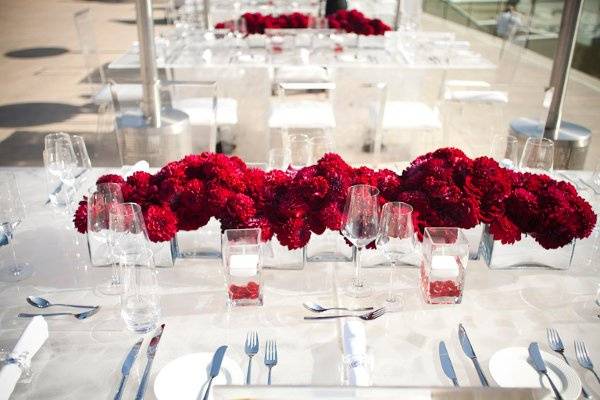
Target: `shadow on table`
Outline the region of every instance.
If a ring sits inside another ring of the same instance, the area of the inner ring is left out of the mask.
[[[69,52],[68,48],[60,47],[37,47],[33,48],[28,48],[13,50],[4,53],[5,56],[11,58],[36,58],[51,57],[61,55]]]
[[[21,131],[17,130],[0,143],[0,166],[43,166],[42,153],[44,142],[44,136],[55,131]],[[116,140],[115,132],[102,133],[92,132],[71,131],[66,133],[76,134],[82,136],[85,140],[90,158],[94,167],[108,167],[121,165]]]

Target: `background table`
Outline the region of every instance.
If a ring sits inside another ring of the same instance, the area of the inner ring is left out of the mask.
[[[462,354],[457,335],[458,322],[464,323],[486,374],[489,359],[497,350],[512,346],[525,346],[536,340],[548,352],[545,329],[552,326],[559,331],[567,348],[567,357],[596,396],[600,395],[600,387],[591,374],[577,366],[572,343],[577,338],[584,340],[592,358],[600,365],[599,309],[593,303],[600,278],[598,261],[588,262],[591,246],[590,239],[577,243],[575,261],[569,271],[553,271],[538,269],[491,271],[480,261],[469,261],[465,294],[461,305],[435,306],[423,304],[417,288],[418,269],[401,269],[399,289],[406,303],[404,311],[388,314],[366,324],[369,351],[374,361],[372,376],[374,385],[450,386],[439,365],[437,350],[439,340],[445,340],[461,384],[476,386],[480,383],[470,361]],[[389,272],[387,268],[366,269],[366,277],[375,289],[376,297],[359,301],[343,296],[343,288],[352,277],[353,269],[348,263],[308,264],[303,271],[264,270],[264,306],[227,309],[224,283],[219,260],[179,260],[174,268],[160,270],[161,301],[166,328],[156,357],[146,399],[154,399],[152,387],[156,373],[171,360],[191,352],[212,352],[218,345],[229,344],[228,356],[238,362],[245,372],[247,361],[242,348],[247,331],[257,330],[263,344],[267,338],[277,339],[279,363],[273,370],[273,384],[300,384],[341,385],[341,342],[340,321],[307,322],[301,318],[308,313],[301,306],[302,301],[313,301],[326,305],[375,305],[382,301]],[[38,295],[59,302],[102,305],[100,312],[84,322],[68,317],[48,318],[50,338],[33,360],[31,383],[17,385],[13,399],[108,399],[115,395],[122,361],[137,336],[125,330],[120,314],[119,298],[97,294],[93,288],[111,275],[109,269],[90,267],[84,236],[74,234],[67,217],[45,203],[44,170],[39,168],[11,168],[0,172],[15,171],[29,215],[16,232],[16,248],[20,260],[30,262],[35,270],[33,277],[18,283],[0,283],[0,346],[11,349],[28,321],[15,316],[20,312],[36,312],[24,299],[29,295]],[[133,369],[124,399],[133,396],[144,367],[146,340]],[[255,383],[265,383],[267,369],[262,366],[262,348],[253,367]]]

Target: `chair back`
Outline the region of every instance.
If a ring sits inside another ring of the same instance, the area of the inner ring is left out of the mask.
[[[87,73],[87,80],[91,85],[97,83],[106,84],[106,78],[104,69],[99,57],[97,44],[93,26],[93,22],[90,9],[86,8],[75,13],[73,17],[78,39],[80,50],[84,58],[85,66]],[[99,76],[99,81],[94,79],[97,72]]]

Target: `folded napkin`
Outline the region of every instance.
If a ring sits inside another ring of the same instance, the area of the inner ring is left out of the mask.
[[[346,368],[349,384],[355,386],[370,386],[370,380],[367,356],[366,335],[364,326],[361,321],[346,319],[343,324],[342,333],[343,341],[344,363]]]
[[[122,173],[126,178],[130,176],[134,173],[139,171],[148,172],[150,171],[150,167],[148,162],[144,160],[142,160],[137,162],[133,165],[126,165],[122,167]]]
[[[5,364],[0,371],[0,400],[8,400],[14,389],[22,373],[21,366],[28,366],[32,358],[37,352],[48,338],[48,327],[47,323],[42,316],[37,316],[33,318],[25,329],[9,357],[11,357],[19,362]]]

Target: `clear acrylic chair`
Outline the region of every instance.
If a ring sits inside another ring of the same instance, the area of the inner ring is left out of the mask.
[[[87,74],[86,78],[90,86],[90,94],[93,104],[100,105],[110,103],[111,96],[104,67],[100,59],[95,34],[93,27],[93,21],[90,9],[86,8],[75,13],[73,18],[77,33],[80,49],[83,56]],[[114,84],[113,90],[117,92],[122,103],[131,102],[139,102],[142,97],[142,87],[138,84]]]

